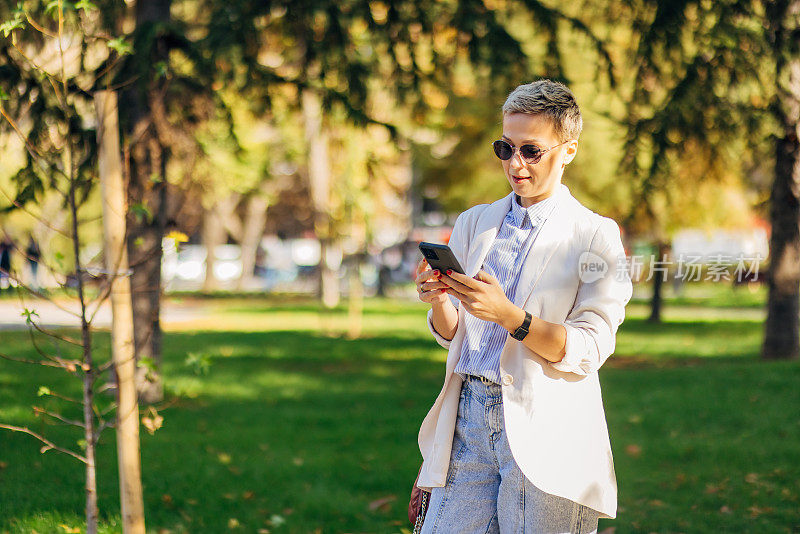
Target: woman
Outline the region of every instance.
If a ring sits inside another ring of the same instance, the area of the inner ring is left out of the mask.
[[[616,483],[597,371],[614,350],[616,333],[632,290],[618,224],[583,207],[561,182],[564,169],[576,156],[582,121],[577,103],[567,86],[547,79],[516,87],[503,106],[503,134],[493,147],[513,192],[496,202],[472,207],[457,218],[449,244],[467,274],[432,271],[423,259],[417,268],[416,285],[421,300],[431,305],[427,318],[432,335],[448,352],[444,385],[419,431],[419,446],[424,459],[417,486],[432,492],[422,533],[518,532],[551,533],[596,531],[598,517],[616,517]]]

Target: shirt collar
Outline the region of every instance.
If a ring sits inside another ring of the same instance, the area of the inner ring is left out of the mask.
[[[510,213],[511,219],[514,225],[521,228],[526,214],[526,212],[533,227],[542,223],[549,215],[555,203],[557,194],[554,194],[549,197],[532,205],[527,208],[522,207],[518,201],[518,196],[514,195],[512,199]]]

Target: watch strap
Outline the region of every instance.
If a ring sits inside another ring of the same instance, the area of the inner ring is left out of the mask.
[[[529,327],[532,320],[532,315],[526,311],[525,314],[525,318],[521,326],[516,329],[511,335],[515,339],[521,341],[526,337],[529,332]]]

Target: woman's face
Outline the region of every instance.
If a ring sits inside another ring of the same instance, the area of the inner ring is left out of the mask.
[[[528,164],[522,159],[519,150],[515,150],[512,158],[501,162],[507,178],[514,192],[520,197],[522,206],[526,207],[550,197],[560,184],[565,165],[572,161],[577,151],[577,140],[572,140],[547,151],[537,164]],[[555,133],[551,120],[544,116],[519,113],[505,115],[503,119],[503,139],[516,148],[526,144],[533,144],[545,151],[561,143]]]

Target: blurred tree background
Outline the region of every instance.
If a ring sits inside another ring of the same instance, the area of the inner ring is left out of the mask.
[[[507,92],[517,84],[544,76],[569,82],[581,103],[586,121],[580,156],[564,178],[576,196],[593,209],[620,220],[628,238],[645,239],[661,250],[676,230],[685,227],[748,227],[754,215],[770,216],[781,268],[772,271],[765,357],[796,357],[799,334],[781,327],[798,308],[798,253],[796,171],[797,36],[796,4],[751,2],[579,2],[557,7],[541,1],[476,1],[425,3],[410,1],[284,2],[139,0],[62,3],[93,33],[114,45],[100,48],[91,41],[72,40],[66,50],[76,66],[74,108],[85,119],[70,126],[86,145],[84,214],[90,219],[100,213],[92,193],[94,126],[87,100],[97,88],[119,89],[129,203],[129,249],[132,261],[137,355],[159,364],[161,339],[159,320],[163,238],[172,230],[200,240],[208,252],[204,291],[217,289],[214,250],[229,241],[241,246],[242,268],[238,288],[251,286],[259,241],[267,227],[295,235],[313,234],[320,242],[319,293],[325,306],[334,307],[340,298],[338,268],[378,251],[393,213],[409,221],[420,214],[397,200],[409,195],[454,213],[508,191],[487,147],[500,132],[499,108]],[[39,149],[59,150],[48,119],[55,111],[40,80],[20,67],[23,53],[46,62],[55,51],[45,50],[26,26],[53,17],[53,3],[30,0],[1,10],[0,81],[4,108],[22,120],[20,133],[3,125],[4,153],[0,170],[6,226],[18,241],[31,234],[44,244],[46,263],[59,263],[62,256],[57,234],[25,217],[26,208],[53,212],[53,228],[64,224],[52,172],[35,168],[17,134]],[[141,396],[157,401],[162,395],[157,372],[140,377]],[[87,260],[101,253],[95,244],[86,247]],[[61,264],[56,271],[67,276],[71,266]]]
[[[147,404],[164,400],[161,315],[168,263],[187,250],[201,250],[200,293],[265,292],[265,241],[314,241],[317,256],[294,267],[332,317],[341,317],[341,295],[347,296],[347,338],[358,338],[371,321],[362,318],[364,282],[377,264],[378,294],[383,294],[390,262],[397,273],[417,240],[444,240],[455,215],[469,206],[498,199],[510,190],[489,144],[501,135],[501,107],[510,89],[543,76],[568,83],[580,103],[584,120],[579,156],[567,169],[563,183],[588,207],[619,222],[629,255],[645,249],[660,260],[683,229],[750,231],[763,222],[770,230],[768,293],[760,354],[763,359],[798,359],[800,348],[800,0],[577,1],[565,4],[547,0],[342,0],[335,2],[316,0],[25,0],[0,3],[0,237],[16,244],[13,271],[22,272],[28,240],[38,241],[48,288],[69,293],[76,279],[104,265],[93,93],[110,89],[118,92],[124,172],[128,188],[128,248],[131,264],[139,396]],[[77,171],[83,274],[70,261],[69,214],[64,195],[66,166],[74,164]],[[654,276],[652,288],[636,288],[651,299],[649,317],[655,329],[662,318],[663,278]],[[62,56],[66,58],[66,117],[51,76]],[[58,13],[66,13],[65,35],[58,48],[42,37],[59,25]],[[82,147],[74,163],[62,157],[66,145]],[[292,263],[295,254],[284,247],[270,259]],[[238,271],[229,275],[229,245],[236,248]],[[35,152],[56,163],[48,169],[36,164]],[[635,322],[638,333],[652,331]],[[709,333],[704,346],[716,343]]]

